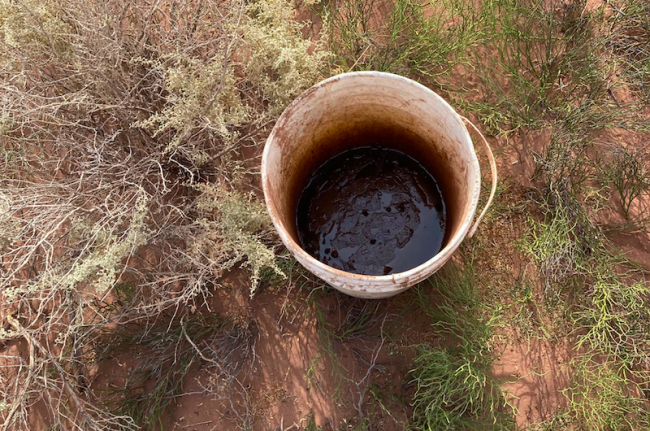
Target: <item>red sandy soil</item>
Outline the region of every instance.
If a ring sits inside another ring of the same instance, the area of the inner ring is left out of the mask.
[[[223,287],[215,290],[203,312],[209,311],[254,322],[256,328],[255,357],[238,377],[242,385],[228,391],[218,390],[211,381],[212,371],[206,368],[194,368],[185,378],[183,389],[185,394],[173,400],[171,412],[163,417],[163,430],[221,431],[241,429],[245,422],[252,423],[252,430],[303,430],[311,413],[316,424],[326,430],[351,429],[361,421],[360,409],[365,415],[372,410],[373,430],[403,430],[412,413],[410,405],[415,389],[409,383],[408,372],[413,363],[414,347],[422,342],[437,345],[445,342],[431,332],[430,321],[424,316],[408,314],[413,295],[408,292],[389,299],[375,301],[355,299],[336,292],[313,291],[290,284],[284,287],[262,288],[251,300],[246,274],[237,271],[222,280]],[[517,409],[517,425],[523,428],[532,423],[549,419],[566,404],[561,391],[567,387],[570,370],[567,365],[573,353],[573,346],[563,338],[521,336],[515,327],[507,325],[499,331],[499,341],[493,350],[498,357],[492,372],[504,381],[503,388],[509,393],[510,401]],[[489,271],[500,287],[507,289],[521,273],[534,278],[536,271],[534,263],[524,259],[514,246],[524,231],[526,214],[495,210],[472,240],[484,247],[478,264],[479,272]],[[497,155],[501,181],[511,189],[504,201],[510,204],[521,199],[531,185],[530,178],[534,165],[531,153],[549,143],[549,133],[543,132],[519,132],[507,138],[488,138]],[[326,351],[314,310],[314,301],[318,302],[325,320],[335,331],[349,314],[365,306],[376,307],[372,328],[363,334],[331,342],[331,353]],[[650,269],[650,234],[646,231],[627,231],[610,235],[614,245],[639,264]],[[133,358],[114,358],[100,365],[93,388],[123,385],[125,374],[135,363]],[[649,136],[612,131],[612,139],[625,141],[630,145],[645,145]],[[623,223],[615,204],[602,222]],[[26,349],[22,344],[5,345],[4,355]],[[535,287],[534,302],[543,303],[540,289]],[[43,424],[38,415],[34,415],[34,429],[41,429]],[[337,373],[330,354],[340,362],[342,373]],[[539,323],[540,313],[532,308],[533,322]],[[485,295],[503,295],[503,289],[498,289]],[[389,329],[394,322],[399,322],[398,330]]]
[[[316,424],[327,430],[335,430],[359,423],[359,395],[369,382],[382,393],[391,394],[398,403],[385,396],[386,405],[375,405],[373,419],[374,430],[402,430],[412,412],[408,406],[415,390],[408,383],[408,370],[412,366],[413,346],[423,342],[435,344],[443,342],[432,335],[429,322],[422,316],[408,316],[409,323],[382,343],[377,326],[384,317],[389,322],[408,307],[409,293],[381,301],[359,300],[334,292],[316,297],[328,323],[337,329],[347,310],[359,308],[365,303],[378,303],[373,336],[332,341],[332,351],[345,369],[344,376],[351,381],[340,380],[318,332],[318,321],[308,300],[309,290],[296,287],[263,290],[249,300],[246,280],[242,274],[223,282],[229,288],[216,290],[210,304],[212,310],[228,315],[245,316],[256,322],[259,331],[255,349],[257,358],[242,379],[246,392],[254,430],[290,430],[303,428],[311,411]],[[501,329],[493,373],[504,381],[503,387],[510,395],[510,401],[517,409],[517,424],[523,428],[532,423],[550,419],[567,404],[562,390],[567,388],[570,370],[568,363],[575,351],[565,338],[521,336],[512,325]],[[164,430],[236,430],[238,422],[234,410],[242,409],[241,398],[234,400],[234,408],[221,396],[203,390],[210,375],[205,370],[196,370],[187,377],[184,389],[188,394],[175,399],[174,414],[166,418]],[[524,232],[524,214],[507,214],[488,219],[476,239],[485,249],[478,270],[484,269],[506,285],[523,273],[534,278],[536,269],[533,262],[523,260],[514,245]],[[489,138],[499,158],[499,169],[504,183],[510,184],[515,193],[524,193],[529,185],[533,167],[532,150],[548,144],[549,135],[545,132],[522,132],[507,138]],[[612,236],[613,243],[635,261],[650,269],[650,239],[647,231],[620,233]],[[535,288],[534,302],[543,303],[541,289]],[[362,410],[367,413],[371,398],[366,392]],[[376,365],[363,380],[376,353]],[[532,309],[533,322],[541,318],[538,310]],[[633,136],[640,146],[648,136]],[[610,220],[622,221],[613,209]]]
[[[249,285],[244,273],[235,272],[222,281],[224,288],[216,289],[207,306],[211,311],[256,322],[255,357],[239,376],[241,383],[238,390],[224,393],[209,390],[211,371],[205,368],[194,369],[186,376],[183,389],[186,394],[174,399],[172,412],[164,417],[163,430],[226,431],[240,429],[248,406],[248,422],[253,424],[253,430],[281,431],[303,429],[311,412],[316,424],[326,430],[351,428],[360,421],[359,400],[363,396],[362,411],[366,412],[373,403],[373,430],[403,430],[412,412],[409,406],[415,390],[409,383],[408,376],[415,350],[413,346],[425,342],[433,344],[445,342],[433,335],[427,317],[415,315],[401,316],[413,298],[408,292],[393,298],[376,301],[354,299],[333,291],[325,294],[294,286],[261,289],[251,300],[248,296]],[[573,350],[566,340],[560,340],[521,336],[515,328],[507,326],[502,332],[493,373],[505,381],[503,388],[510,393],[510,401],[517,409],[517,425],[522,428],[534,422],[550,419],[566,402],[560,391],[568,386],[568,364]],[[479,268],[491,272],[506,285],[522,274],[535,275],[534,264],[521,258],[513,246],[521,236],[525,220],[524,213],[490,216],[473,240],[480,242],[487,257],[479,263]],[[520,200],[530,185],[534,166],[533,153],[549,144],[549,132],[518,132],[506,138],[487,138],[497,154],[501,182],[511,187],[513,195],[505,199]],[[332,341],[331,352],[325,350],[312,302],[317,300],[327,322],[337,329],[349,310],[358,310],[367,303],[376,304],[375,325],[365,335]],[[647,230],[616,233],[611,236],[613,243],[630,258],[650,270],[650,234]],[[113,358],[100,366],[94,386],[121,385],[133,359]],[[637,146],[647,145],[650,136],[615,130],[610,132],[611,141]],[[620,224],[624,219],[613,209],[598,222]],[[402,322],[399,331],[382,338],[382,323],[387,329],[394,320]],[[19,342],[4,346],[3,355],[9,355],[26,349]],[[341,363],[344,379],[336,372],[330,353]],[[385,396],[378,402],[371,403],[370,389]],[[632,96],[622,93],[614,95],[621,104]],[[535,291],[533,299],[542,301],[540,291]],[[589,1],[589,7],[598,7],[600,1]]]

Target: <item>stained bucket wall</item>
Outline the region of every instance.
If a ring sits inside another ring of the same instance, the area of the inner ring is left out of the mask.
[[[356,297],[379,298],[393,296],[433,274],[449,259],[465,237],[472,223],[480,192],[480,168],[470,136],[460,116],[437,94],[412,80],[392,74],[376,72],[355,72],[335,76],[320,83],[308,90],[293,102],[280,117],[266,143],[262,163],[262,179],[267,208],[280,237],[288,249],[303,266],[338,290]],[[446,241],[438,254],[421,265],[404,272],[383,276],[368,276],[349,273],[332,268],[316,260],[300,247],[295,224],[295,212],[298,199],[310,175],[328,159],[352,147],[368,146],[378,141],[394,143],[393,148],[409,155],[421,163],[437,179],[447,206]],[[409,144],[400,146],[401,141]]]

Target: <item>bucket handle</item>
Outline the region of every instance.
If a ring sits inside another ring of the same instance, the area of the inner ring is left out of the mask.
[[[460,116],[465,122],[471,126],[482,139],[490,164],[492,181],[491,192],[483,210],[474,222],[467,235],[467,238],[471,238],[475,233],[479,224],[491,205],[496,192],[497,182],[497,169],[495,159],[491,148],[483,134],[480,131],[467,117]]]

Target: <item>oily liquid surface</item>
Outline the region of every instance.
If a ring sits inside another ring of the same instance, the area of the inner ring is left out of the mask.
[[[349,272],[366,275],[384,275],[406,271],[423,263],[438,253],[443,243],[445,228],[445,205],[435,180],[417,161],[398,151],[383,148],[365,147],[346,151],[325,162],[310,178],[299,200],[296,217],[299,238],[303,249],[320,261],[332,267]]]

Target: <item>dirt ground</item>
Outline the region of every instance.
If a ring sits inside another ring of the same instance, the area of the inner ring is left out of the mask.
[[[162,429],[204,431],[244,429],[246,423],[253,423],[252,430],[286,431],[318,426],[324,430],[353,429],[360,421],[370,402],[373,406],[372,430],[404,430],[412,411],[410,402],[415,390],[409,382],[408,376],[416,346],[420,343],[445,343],[432,334],[429,321],[423,316],[404,314],[413,298],[409,293],[382,300],[364,300],[348,297],[331,289],[320,287],[315,291],[291,284],[277,288],[263,288],[252,299],[248,297],[248,282],[244,275],[234,272],[223,281],[224,289],[216,289],[208,307],[212,311],[228,315],[245,316],[256,325],[255,359],[240,377],[243,386],[235,394],[216,395],[205,389],[211,373],[202,369],[193,370],[186,378],[183,395],[174,400],[173,414],[165,415]],[[562,391],[568,387],[570,375],[569,362],[575,354],[574,347],[568,338],[555,336],[541,337],[523,336],[513,323],[499,329],[493,374],[504,382],[502,386],[516,410],[517,428],[523,429],[532,424],[550,419],[567,404]],[[472,242],[481,243],[483,258],[478,266],[502,282],[503,290],[489,293],[495,295],[507,294],[509,284],[523,274],[533,279],[537,277],[534,263],[524,259],[515,247],[525,228],[525,214],[515,211],[490,215]],[[496,201],[494,206],[509,206],[525,200],[535,166],[533,154],[549,144],[551,135],[545,131],[532,132],[520,131],[506,138],[487,137],[497,157],[500,183],[508,185],[509,192]],[[323,313],[324,321],[333,328],[340,327],[346,313],[366,307],[375,307],[372,336],[364,335],[332,340],[326,347],[318,326],[323,324],[314,313],[315,302]],[[613,233],[610,238],[620,251],[646,269],[650,271],[650,232],[646,231]],[[647,149],[650,135],[611,129],[608,133],[609,140]],[[615,211],[608,211],[597,221],[604,225],[619,225],[624,219]],[[629,102],[632,97],[622,89],[612,95],[621,103]],[[381,325],[399,324],[399,331],[387,331],[384,339]],[[540,316],[539,310],[531,309],[533,332],[540,329],[533,324]],[[533,299],[543,303],[541,288],[536,286],[533,293]],[[484,166],[483,182],[489,183],[488,170]],[[388,397],[371,396],[370,391],[392,395]],[[599,2],[591,1],[589,7],[597,7]],[[105,373],[114,373],[115,368],[108,368]],[[637,202],[639,208],[648,202]]]
[[[244,271],[236,270],[219,281],[208,300],[197,312],[234,316],[248,324],[254,337],[254,353],[227,391],[213,378],[214,370],[204,366],[193,367],[183,380],[183,395],[174,399],[171,410],[164,415],[160,428],[167,431],[221,431],[243,429],[258,431],[286,431],[322,427],[323,431],[355,428],[371,410],[372,430],[403,430],[412,414],[411,400],[416,389],[408,376],[418,344],[445,345],[446,341],[433,331],[428,317],[411,313],[414,294],[410,291],[389,299],[367,300],[351,298],[332,289],[295,280],[277,286],[263,285],[253,297],[249,297],[250,283]],[[523,276],[533,280],[532,290],[533,302],[543,302],[541,283],[536,282],[537,270],[534,262],[519,251],[516,245],[527,227],[525,209],[512,209],[526,200],[535,166],[534,152],[549,145],[550,135],[545,131],[532,132],[520,131],[506,137],[487,137],[497,159],[500,183],[508,190],[497,198],[492,211],[467,246],[477,245],[482,250],[477,269],[494,280],[482,294],[489,296],[510,295],[513,283]],[[530,337],[515,323],[509,321],[498,329],[493,351],[497,357],[492,373],[504,382],[502,386],[516,410],[517,427],[523,429],[534,423],[550,419],[567,404],[562,391],[569,386],[570,370],[568,365],[575,352],[570,337],[551,335]],[[649,230],[620,232],[615,229],[625,221],[617,211],[607,210],[599,214],[598,224],[612,226],[611,241],[626,256],[650,272],[650,234]],[[126,373],[135,365],[135,358],[117,356],[100,365],[90,390],[124,386]],[[607,140],[650,150],[650,134],[633,133],[614,129],[607,132]],[[533,332],[553,324],[534,305],[526,309]],[[358,332],[344,332],[362,316],[369,316],[369,322]],[[5,356],[25,348],[24,344],[5,345]],[[633,97],[622,90],[612,96],[623,104]],[[649,204],[647,197],[636,202],[632,213]],[[489,169],[483,169],[483,182],[489,184]],[[599,1],[589,1],[589,7],[596,7]],[[650,122],[650,110],[646,109],[645,116]],[[260,161],[257,153],[250,160]]]
[[[285,286],[262,288],[251,300],[245,273],[235,272],[225,278],[203,310],[245,318],[255,325],[254,359],[239,376],[241,387],[233,393],[219,393],[209,390],[211,371],[200,368],[192,370],[185,378],[182,395],[174,400],[173,413],[165,415],[162,430],[235,430],[252,422],[252,430],[298,430],[313,424],[327,430],[352,429],[372,404],[372,430],[403,430],[412,412],[410,404],[414,391],[408,376],[416,346],[421,343],[446,343],[433,335],[429,321],[423,316],[409,314],[409,302],[414,299],[409,292],[390,299],[378,300],[355,299],[323,287],[312,288],[290,283]],[[568,338],[553,336],[524,336],[514,323],[499,328],[495,352],[498,358],[493,368],[494,375],[502,380],[510,401],[517,410],[517,426],[522,429],[533,423],[548,420],[567,403],[561,391],[567,388],[570,371],[567,365],[575,351]],[[474,239],[482,248],[479,271],[488,271],[501,287],[487,295],[507,295],[509,287],[521,274],[536,278],[535,263],[523,259],[515,244],[526,226],[523,212],[499,211],[488,219]],[[549,138],[546,132],[520,134],[507,138],[488,138],[497,155],[501,182],[509,185],[509,191],[496,206],[507,205],[522,198],[529,186],[533,163],[530,149],[545,146]],[[614,234],[611,240],[628,256],[650,271],[650,238],[647,231]],[[360,334],[331,340],[329,347],[319,330],[325,322],[335,331],[353,314],[364,307],[371,307],[372,329]],[[119,385],[120,373],[129,364],[127,360],[117,364],[108,364],[100,370],[97,381]],[[530,309],[534,332],[541,315],[538,310]],[[538,286],[533,292],[534,299],[544,302]],[[636,135],[636,142],[642,146],[649,137]],[[613,130],[613,139],[623,139]],[[615,222],[619,216],[612,214],[611,221]],[[321,321],[314,307],[321,311]]]

